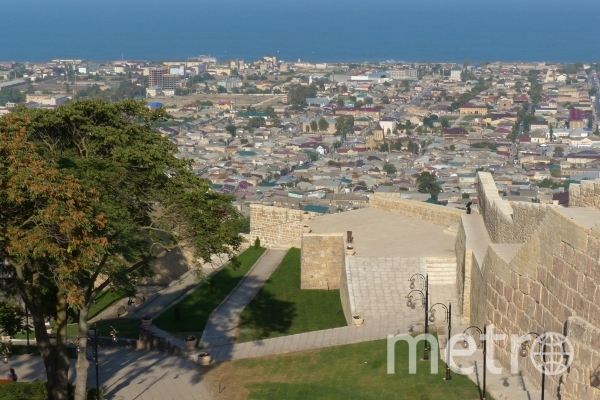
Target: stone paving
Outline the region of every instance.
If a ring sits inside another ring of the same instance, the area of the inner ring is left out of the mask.
[[[267,250],[228,297],[213,312],[210,316],[200,342],[200,347],[213,347],[234,343],[241,313],[244,309],[256,295],[271,275],[278,267],[287,252],[286,250]]]
[[[448,229],[445,227],[414,219],[409,217],[391,214],[377,209],[365,208],[357,210],[328,215],[312,219],[308,222],[313,234],[326,233],[345,233],[349,230],[353,232],[354,241],[353,245],[356,252],[356,257],[376,258],[383,257],[417,258],[422,257],[455,257],[455,245],[456,235],[443,233]]]
[[[207,389],[198,369],[195,364],[183,358],[162,353],[114,348],[101,348],[99,352],[99,375],[100,385],[105,391],[105,399],[110,400],[211,400],[214,398]],[[14,368],[21,381],[46,381],[46,376],[43,360],[37,356],[12,356],[8,364],[0,364],[0,376],[6,376],[9,368]],[[96,387],[94,365],[90,364],[88,371],[88,387]],[[69,376],[69,381],[74,382],[75,377],[75,360],[72,360]]]

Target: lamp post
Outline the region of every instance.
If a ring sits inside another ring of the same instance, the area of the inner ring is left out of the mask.
[[[430,315],[429,318],[429,322],[435,322],[435,311],[434,307],[438,305],[442,306],[444,308],[445,312],[444,318],[443,322],[448,322],[448,339],[447,343],[446,372],[446,380],[450,380],[452,379],[448,362],[449,361],[451,349],[450,350],[451,328],[451,302],[446,308],[446,305],[442,303],[437,303],[432,305],[429,311]]]
[[[93,340],[88,337],[78,337],[76,340],[77,352],[80,352],[82,348],[81,349],[80,341],[84,339],[92,341],[93,345],[93,358],[95,365],[96,389],[96,399],[100,400],[99,383],[99,365],[98,352],[99,342],[98,329],[96,324],[92,331],[94,332],[93,336],[94,336]],[[115,328],[111,326],[110,334],[113,342],[117,342],[118,340],[117,336],[118,332]]]
[[[469,347],[469,344],[466,338],[470,335],[466,332],[470,329],[476,329],[480,334],[480,343],[477,347],[482,344],[483,352],[483,387],[481,400],[486,400],[486,370],[487,372],[486,363],[487,358],[486,345],[486,327],[484,324],[483,332],[476,326],[471,326],[465,329],[463,333],[464,340],[463,342],[463,346],[465,349]]]
[[[415,289],[415,277],[419,277],[422,281],[422,287],[425,291],[425,302],[424,306],[425,310],[425,336],[426,340],[424,346],[424,353],[423,360],[429,360],[428,335],[428,307],[429,291],[428,278],[428,274],[425,276],[421,274],[415,274],[409,279],[410,283],[410,288],[411,290]]]
[[[546,368],[545,364],[546,360],[545,358],[546,346],[546,340],[545,333],[541,335],[535,332],[529,332],[526,336],[533,336],[540,341],[539,346],[539,353],[535,355],[538,356],[541,352],[542,366],[541,393],[541,400],[544,400],[544,390],[545,384]],[[529,354],[529,350],[531,346],[530,340],[526,340],[521,344],[521,348],[518,354],[522,357],[527,357]]]
[[[28,307],[26,302],[24,300],[25,307],[26,327],[26,353],[24,354],[31,355],[32,353],[30,349],[30,342],[29,329],[30,331],[28,316],[29,318],[28,311]]]

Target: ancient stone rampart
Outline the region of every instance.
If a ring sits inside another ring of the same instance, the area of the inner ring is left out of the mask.
[[[302,241],[301,272],[301,289],[340,289],[340,283],[345,261],[345,254],[344,235],[340,233],[336,234],[302,234]]]
[[[600,210],[591,208],[541,207],[529,204],[502,204],[495,187],[485,174],[479,174],[479,205],[484,221],[466,220],[476,216],[465,216],[460,226],[456,247],[458,262],[457,283],[463,298],[463,317],[467,315],[469,324],[480,326],[494,324],[496,333],[508,334],[507,340],[494,342],[494,357],[508,370],[511,364],[511,334],[522,336],[530,332],[554,332],[566,335],[573,345],[570,368],[561,374],[546,376],[546,392],[562,400],[589,399],[600,400]],[[541,374],[528,358],[516,357],[520,369],[536,385],[540,384]],[[591,205],[591,185],[585,184],[586,195],[579,193],[576,205]],[[481,241],[477,230],[478,224],[485,227],[490,236],[487,243]]]
[[[547,210],[550,206],[521,202],[507,202],[500,197],[494,181],[490,173],[478,172],[478,205],[480,214],[483,215],[486,228],[493,241],[499,243],[519,243],[524,241],[539,225]]]
[[[585,180],[578,184],[571,184],[569,188],[569,207],[586,207],[600,209],[600,179],[597,178],[593,181],[589,180]]]
[[[420,220],[429,222],[437,225],[448,226],[457,226],[460,221],[460,217],[466,211],[443,207],[445,206],[431,204],[419,201],[403,199],[398,193],[373,193],[369,199],[369,206],[373,208],[399,215],[408,216]]]
[[[260,238],[262,246],[269,248],[274,247],[281,243],[292,242],[299,239],[302,233],[302,228],[304,224],[302,218],[303,212],[300,210],[293,210],[284,208],[258,205],[251,205],[250,222],[250,239],[254,241],[256,237]]]

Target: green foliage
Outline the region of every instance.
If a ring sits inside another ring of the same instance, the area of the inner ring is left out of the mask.
[[[153,125],[169,117],[163,109],[149,111],[144,102],[129,100],[113,104],[98,99],[70,102],[54,110],[22,108],[0,119],[0,179],[11,176],[0,188],[0,228],[0,257],[10,260],[6,278],[20,276],[19,295],[30,299],[30,309],[38,332],[44,331],[43,318],[55,317],[59,324],[66,324],[67,309],[89,309],[96,295],[109,286],[117,293],[132,295],[140,279],[151,275],[150,264],[160,252],[174,250],[182,241],[189,245],[196,259],[210,260],[212,254],[231,253],[242,243],[238,234],[239,214],[232,205],[233,197],[214,193],[209,182],[198,177],[191,170],[189,161],[177,159],[177,147],[151,129]],[[64,355],[50,350],[48,336],[35,338],[49,344],[41,349],[48,366]],[[56,369],[47,377],[50,382],[68,374],[68,365],[63,369]],[[80,325],[87,325],[86,313],[80,313]],[[64,390],[59,386],[49,383],[53,390]],[[101,274],[105,280],[100,283],[97,279]],[[34,279],[34,272],[41,277]]]
[[[48,396],[46,386],[46,382],[12,382],[14,383],[0,385],[0,398],[7,400],[45,400]],[[96,388],[88,388],[86,392],[86,400],[96,400]],[[75,390],[75,386],[70,386],[69,389],[70,398],[73,398]],[[100,400],[104,399],[102,387],[100,389]]]
[[[317,92],[317,88],[314,83],[309,86],[297,85],[291,85],[288,90],[288,103],[297,106],[306,106],[306,98],[316,97]]]
[[[251,117],[246,127],[246,130],[250,131],[256,128],[259,128],[260,126],[265,124],[265,119],[262,117]]]
[[[228,132],[234,137],[236,136],[236,126],[230,124],[225,127],[225,130]]]
[[[394,164],[393,164],[386,162],[383,166],[383,170],[389,175],[395,174],[397,171],[397,169]]]
[[[318,130],[318,125],[317,121],[313,120],[310,124],[310,128],[312,132],[317,132]]]
[[[560,183],[555,181],[551,179],[545,178],[545,179],[538,183],[536,184],[541,188],[546,188],[555,189],[561,187],[565,187],[565,184]],[[552,171],[558,170],[560,177],[560,169],[555,169]]]
[[[418,175],[417,180],[417,188],[420,193],[429,193],[432,198],[437,200],[438,195],[442,190],[437,181],[434,175],[427,171],[424,171]]]
[[[113,102],[116,102],[128,99],[141,98],[145,98],[145,90],[143,85],[138,85],[128,80],[120,81],[119,88],[102,90],[99,85],[92,85],[76,92],[75,99],[100,99]]]
[[[472,143],[471,146],[473,148],[487,148],[491,150],[497,150],[496,144],[492,142],[484,141],[485,142],[480,142]]]
[[[261,246],[261,242],[259,238],[260,237],[256,237],[255,241],[254,242],[254,248],[258,250]]]
[[[23,309],[21,306],[9,301],[0,301],[0,328],[4,333],[4,334],[12,337],[25,329],[25,314]]]
[[[329,124],[326,119],[322,116],[319,120],[318,123],[318,127],[319,131],[323,132],[328,130],[327,129],[329,128]]]
[[[551,176],[555,178],[558,178],[562,176],[561,168],[559,167],[560,168],[555,168],[551,169]]]
[[[235,271],[237,271],[243,266],[237,257],[238,256],[232,256],[228,265],[231,268]]]
[[[24,102],[26,99],[25,95],[18,89],[14,88],[4,88],[0,90],[0,105],[5,106],[6,102],[10,102],[17,103]]]
[[[412,153],[417,154],[419,150],[419,145],[416,143],[412,141],[409,141],[407,146],[407,150]]]

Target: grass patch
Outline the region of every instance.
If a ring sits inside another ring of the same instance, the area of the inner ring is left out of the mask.
[[[241,314],[238,342],[243,342],[276,337],[343,326],[347,325],[342,309],[339,290],[300,290],[301,266],[301,250],[293,247],[287,253],[279,266],[256,296]]]
[[[397,343],[395,350],[395,374],[387,374],[387,340],[381,340],[288,354],[218,363],[206,368],[203,376],[207,381],[209,389],[217,396],[220,385],[226,389],[228,398],[305,400],[303,399],[354,399],[375,400],[386,399],[435,400],[439,399],[458,400],[473,400],[480,399],[479,388],[467,377],[453,373],[450,381],[444,381],[445,365],[440,361],[438,365],[438,374],[430,374],[430,361],[417,361],[417,373],[413,375],[408,373],[408,344],[403,341]],[[420,341],[416,354],[422,354],[424,341]]]
[[[235,287],[238,283],[266,250],[265,248],[258,248],[250,247],[237,257],[242,266],[239,269],[235,270],[229,265],[224,268],[212,276],[209,280],[208,284],[203,285],[197,290],[189,295],[176,305],[168,309],[152,322],[159,328],[169,332],[183,332],[198,335],[203,331],[210,314],[225,298]]]
[[[91,319],[107,308],[111,306],[111,305],[125,297],[124,295],[113,292],[107,291],[102,291],[96,298],[89,310],[88,318]]]
[[[117,336],[118,338],[139,339],[139,328],[141,325],[141,319],[135,318],[114,318],[110,319],[100,320],[93,324],[90,324],[89,328],[90,332],[96,324],[100,336],[110,336],[110,332],[113,328],[118,331]]]

